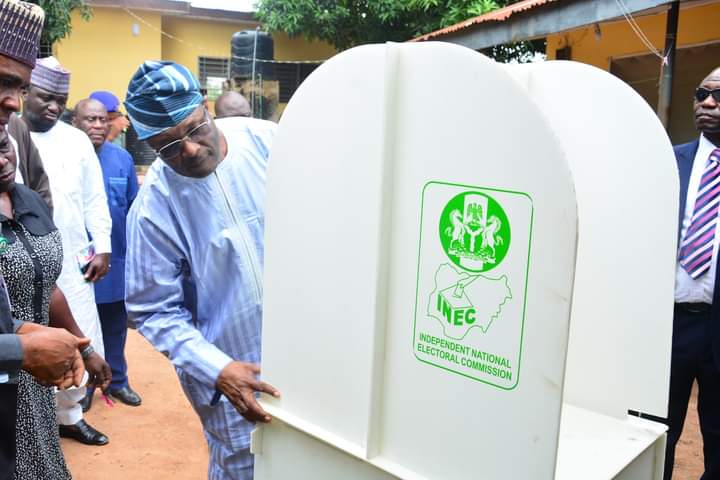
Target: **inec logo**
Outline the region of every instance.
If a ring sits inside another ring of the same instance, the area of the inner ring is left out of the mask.
[[[465,270],[473,272],[484,272],[492,269],[499,265],[505,257],[510,246],[511,236],[509,221],[505,212],[498,202],[489,196],[479,192],[468,191],[457,195],[448,202],[443,211],[439,223],[439,232],[441,245],[447,256],[455,265]]]
[[[533,205],[531,197],[526,193],[504,189],[430,181],[422,189],[413,346],[415,357],[420,361],[505,390],[512,390],[518,385],[532,229]]]

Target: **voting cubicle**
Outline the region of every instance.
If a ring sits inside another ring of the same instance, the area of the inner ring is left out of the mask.
[[[629,87],[605,72],[568,61],[512,66],[498,64],[473,51],[446,43],[367,45],[337,55],[306,79],[284,112],[268,169],[262,377],[282,391],[282,399],[262,398],[274,421],[256,428],[252,440],[257,480],[308,479],[661,479],[665,426],[626,414],[629,409],[664,416],[667,401],[676,226],[677,181],[671,145],[653,112]]]

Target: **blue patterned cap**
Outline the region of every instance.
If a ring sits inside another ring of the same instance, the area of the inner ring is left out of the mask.
[[[200,91],[199,83],[191,72],[184,66],[172,62],[154,61],[146,61],[139,68],[129,83],[125,103],[126,110],[139,139],[143,140],[161,133],[177,125],[192,113],[203,101],[203,96]]]

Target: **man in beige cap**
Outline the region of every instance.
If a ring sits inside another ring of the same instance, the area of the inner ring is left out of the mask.
[[[84,373],[83,363],[78,348],[85,348],[90,340],[78,338],[64,330],[45,327],[35,324],[13,322],[4,280],[0,276],[0,479],[5,480],[14,477],[15,447],[15,428],[17,396],[17,379],[19,370],[24,369],[46,384],[53,384],[63,388],[80,384]],[[5,129],[10,117],[20,109],[20,95],[27,85],[37,54],[44,16],[43,12],[39,7],[16,0],[0,0],[0,128]]]

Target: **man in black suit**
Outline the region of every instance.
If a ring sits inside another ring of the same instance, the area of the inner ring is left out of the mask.
[[[718,247],[720,236],[717,226],[720,195],[720,68],[717,68],[704,79],[696,91],[694,103],[694,116],[696,128],[701,132],[700,139],[675,147],[680,179],[679,246],[676,280],[669,408],[667,422],[669,426],[665,467],[665,480],[671,479],[676,444],[681,434],[693,382],[697,381],[699,386],[698,411],[703,438],[705,471],[700,480],[720,480],[720,288],[716,288],[718,272]]]

